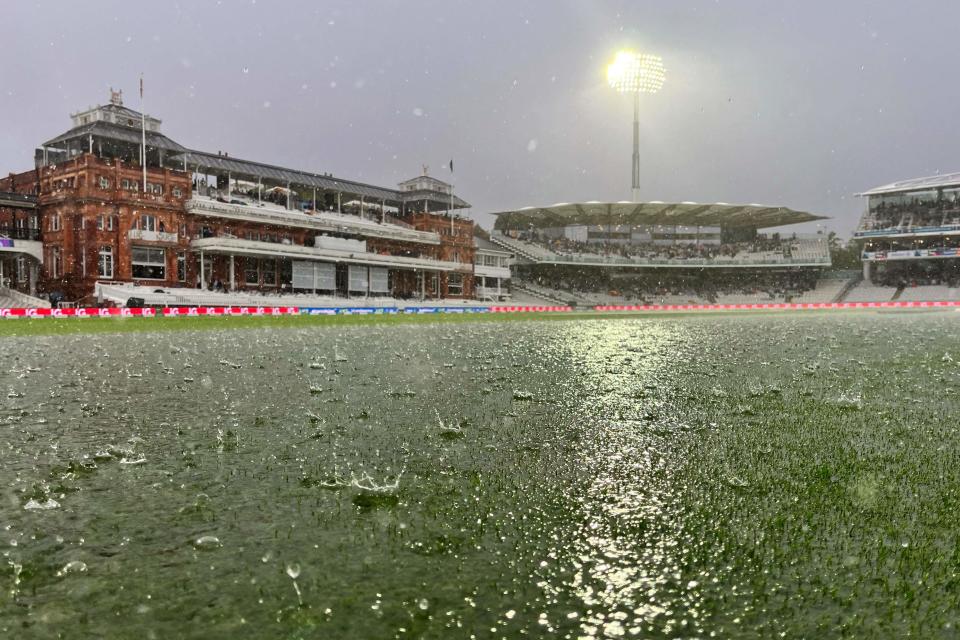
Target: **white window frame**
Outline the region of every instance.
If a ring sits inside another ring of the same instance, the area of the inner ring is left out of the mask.
[[[163,248],[142,246],[131,246],[131,275],[133,279],[140,280],[148,280],[161,281],[166,280],[166,252]],[[135,274],[135,268],[138,267],[159,267],[163,269],[161,277],[155,277],[139,276]],[[136,256],[138,252],[145,252],[149,256],[154,253],[153,257],[137,259]],[[163,256],[159,259],[155,258],[156,255]]]
[[[98,257],[98,278],[105,279],[113,279],[114,275],[114,270],[113,247],[105,245],[99,248]]]

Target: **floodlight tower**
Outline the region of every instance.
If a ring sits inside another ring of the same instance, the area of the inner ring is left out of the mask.
[[[641,93],[656,93],[662,88],[665,78],[665,70],[660,56],[629,51],[619,51],[607,70],[608,84],[619,93],[632,94],[634,99],[632,190],[632,200],[637,203],[640,197],[639,190],[640,181],[639,158],[639,106]]]

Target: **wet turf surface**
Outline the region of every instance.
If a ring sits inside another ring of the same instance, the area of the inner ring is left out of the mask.
[[[0,636],[21,638],[72,637],[642,637],[955,637],[958,618],[960,543],[960,437],[956,426],[960,365],[957,314],[841,314],[813,316],[707,317],[537,322],[332,326],[117,335],[9,337],[0,340],[1,390]]]

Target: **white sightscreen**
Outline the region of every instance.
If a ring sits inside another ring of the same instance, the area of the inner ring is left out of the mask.
[[[321,290],[336,290],[336,265],[332,263],[319,262],[315,264],[316,289]]]
[[[296,289],[315,289],[315,284],[314,263],[305,261],[292,261],[292,287]]]
[[[349,265],[348,278],[348,291],[366,293],[368,290],[368,266]]]
[[[332,290],[336,289],[335,278],[336,269],[334,263],[327,263],[304,261],[292,261],[292,286],[296,289],[321,290]]]
[[[370,267],[370,293],[389,293],[388,272],[388,268],[374,267]]]

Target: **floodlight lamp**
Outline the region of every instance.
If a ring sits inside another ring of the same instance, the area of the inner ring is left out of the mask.
[[[619,51],[607,69],[607,77],[609,85],[619,93],[656,93],[662,88],[665,78],[665,71],[662,60],[659,56],[648,54],[641,54],[630,51]]]

